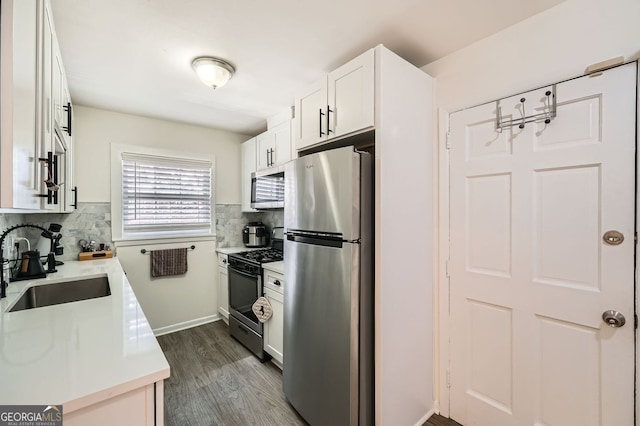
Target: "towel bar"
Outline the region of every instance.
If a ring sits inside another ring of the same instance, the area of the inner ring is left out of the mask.
[[[142,249],[140,250],[141,254],[146,254],[151,252],[151,250]],[[188,247],[189,250],[193,250],[197,247],[194,245],[190,245],[192,246]]]

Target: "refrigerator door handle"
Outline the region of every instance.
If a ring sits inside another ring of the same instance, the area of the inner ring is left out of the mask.
[[[289,241],[300,243],[338,248],[343,248],[343,243],[347,242],[340,237],[334,236],[330,236],[319,234],[308,234],[292,232],[286,233],[286,239]]]

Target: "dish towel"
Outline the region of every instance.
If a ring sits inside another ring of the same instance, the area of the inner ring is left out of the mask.
[[[160,277],[177,275],[181,275],[187,273],[187,248],[179,248],[175,249],[155,250],[151,251],[151,277]]]
[[[264,297],[259,297],[256,301],[252,306],[252,310],[260,322],[265,323],[272,315],[272,308],[268,300]]]

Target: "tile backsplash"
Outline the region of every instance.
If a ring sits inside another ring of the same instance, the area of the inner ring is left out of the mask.
[[[284,225],[284,210],[268,210],[256,213],[242,213],[240,205],[230,204],[218,204],[216,207],[216,221],[217,247],[242,247],[242,228],[249,222],[262,221],[270,230],[274,227]]]
[[[111,217],[110,203],[78,203],[78,208],[71,213],[65,214],[60,213],[42,214],[25,214],[23,219],[29,223],[39,225],[46,228],[52,223],[57,223],[62,225],[61,234],[62,235],[61,244],[64,248],[64,254],[58,257],[62,260],[76,260],[81,249],[79,241],[83,239],[87,241],[94,241],[98,244],[103,243],[108,245],[113,248],[111,229]],[[39,238],[39,232],[28,231],[28,238]],[[40,247],[49,247],[46,245]]]
[[[71,213],[66,214],[52,213],[35,213],[31,214],[15,213],[6,213],[0,214],[0,233],[14,225],[26,223],[37,225],[47,228],[51,222],[62,225],[61,234],[61,245],[64,249],[64,254],[57,258],[61,260],[75,260],[81,249],[78,243],[81,239],[108,244],[113,248],[111,228],[111,214],[110,203],[79,203],[78,209]],[[237,247],[242,246],[242,228],[247,222],[261,221],[271,229],[276,226],[283,226],[284,220],[283,210],[269,210],[257,213],[242,213],[240,205],[230,204],[219,204],[215,206],[217,243],[217,247]],[[15,231],[15,236],[21,236],[29,238],[33,248],[39,248],[45,255],[49,247],[49,240],[40,237],[40,232],[34,229],[24,228]],[[5,259],[9,256],[11,248],[5,243]],[[27,247],[21,247],[22,252]]]

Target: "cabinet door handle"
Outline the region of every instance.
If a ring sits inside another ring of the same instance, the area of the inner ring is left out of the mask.
[[[320,108],[319,111],[319,137],[320,137],[324,136],[324,132],[322,130],[322,116],[325,115],[322,110],[322,108]]]
[[[327,128],[327,134],[329,134],[333,132],[334,131],[330,129],[330,113],[334,112],[334,111],[330,109],[329,105],[327,105],[327,111],[328,111],[326,116]]]
[[[74,200],[73,204],[69,205],[75,209],[77,209],[78,205],[78,191],[77,186],[73,186],[75,187],[71,190],[74,194]]]
[[[58,170],[58,155],[53,155],[53,181],[56,185],[59,181]],[[53,203],[53,204],[57,205],[58,201],[59,191],[52,191]]]
[[[51,180],[57,178],[57,172],[54,177],[53,170],[56,165],[54,162],[55,160],[53,152],[49,151],[46,158],[39,158],[38,160],[45,163],[45,172],[47,179],[43,182],[47,183],[52,181]],[[46,194],[37,194],[38,197],[47,198],[47,204],[53,204],[53,191],[51,191],[47,184]]]
[[[279,286],[281,285],[281,282],[278,280],[274,280],[273,283],[274,285]]]
[[[270,154],[271,154],[270,158],[271,164],[270,162],[270,166],[273,166],[275,164],[274,155],[275,151],[272,147],[272,149],[270,149]]]
[[[67,113],[67,126],[62,128],[64,129],[63,130],[67,132],[70,137],[72,134],[72,106],[70,102],[68,102],[66,106],[63,106],[63,108]]]

